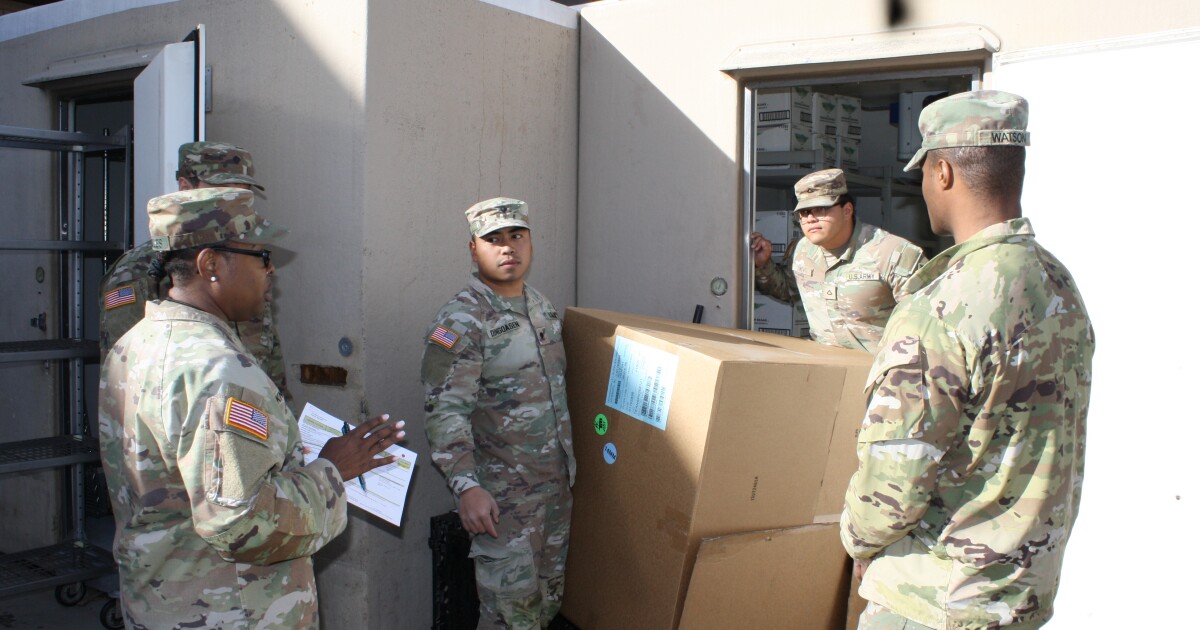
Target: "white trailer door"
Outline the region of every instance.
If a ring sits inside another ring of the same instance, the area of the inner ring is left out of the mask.
[[[1068,550],[1052,628],[1174,627],[1193,594],[1190,530],[1200,520],[1196,446],[1200,422],[1187,394],[1200,378],[1196,362],[1195,279],[1198,262],[1194,237],[1200,229],[1200,204],[1192,185],[1200,186],[1200,162],[1187,135],[1200,94],[1190,63],[1200,58],[1200,29],[997,55],[991,85],[1029,98],[1031,140],[1022,205],[1042,243],[1068,266],[1082,290],[1097,336],[1082,507]]]
[[[175,191],[177,187],[175,174],[178,167],[178,148],[182,143],[205,140],[203,96],[205,59],[204,42],[204,28],[202,24],[181,43],[167,45],[134,81],[135,182],[134,189],[134,243],[142,243],[149,239],[146,205],[151,198]]]

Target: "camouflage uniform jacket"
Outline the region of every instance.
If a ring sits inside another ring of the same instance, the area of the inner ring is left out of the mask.
[[[922,250],[908,241],[862,221],[856,221],[851,237],[844,252],[836,258],[822,248],[804,239],[793,245],[785,259],[793,272],[789,274],[772,260],[756,271],[755,284],[760,292],[780,300],[793,303],[800,299],[807,318],[811,336],[814,340],[827,345],[874,352],[890,315],[903,294],[902,287],[909,277],[927,261]]]
[[[147,303],[147,316],[116,343],[101,370],[99,419],[102,457],[117,528],[114,544],[126,623],[132,628],[205,627],[301,628],[317,626],[317,601],[311,555],[344,529],[347,520],[344,487],[336,466],[323,458],[305,466],[298,425],[273,383],[249,356],[228,324],[200,310],[171,301]]]
[[[148,241],[125,253],[115,261],[101,281],[100,290],[99,344],[102,362],[114,344],[144,316],[146,301],[165,298],[170,285],[169,280],[157,282],[150,275],[151,265],[157,254]],[[269,303],[261,322],[237,322],[234,327],[243,344],[255,358],[283,393],[290,407],[292,400],[287,388],[281,347],[273,322],[273,310]]]
[[[564,472],[573,483],[575,466],[566,396],[565,371],[566,363],[561,320],[552,303],[526,284],[523,299],[501,298],[475,275],[469,285],[439,311],[426,337],[421,377],[425,391],[426,431],[432,451],[431,459],[446,476],[455,497],[470,488],[481,485],[501,502],[511,494],[515,500],[547,481],[561,480]]]
[[[989,227],[938,255],[909,281],[910,296],[894,311],[868,379],[869,405],[857,442],[859,468],[849,483],[841,525],[842,542],[853,558],[873,558],[859,592],[866,598],[914,621],[936,628],[980,628],[1019,623],[1038,624],[1051,616],[1065,546],[1080,503],[1094,335],[1084,304],[1068,270],[1036,242],[1028,219],[1019,218]]]

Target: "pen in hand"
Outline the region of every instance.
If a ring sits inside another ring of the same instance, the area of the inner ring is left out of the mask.
[[[358,481],[362,490],[366,493],[366,486],[364,478],[361,475],[358,477]],[[349,433],[350,429],[349,425],[343,420],[342,432],[343,436]]]

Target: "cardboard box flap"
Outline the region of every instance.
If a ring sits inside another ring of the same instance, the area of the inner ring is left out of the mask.
[[[714,628],[770,628],[841,629],[845,627],[850,563],[838,539],[837,526],[826,524],[742,533],[706,539],[700,544],[687,593],[680,625],[680,630],[704,630]]]

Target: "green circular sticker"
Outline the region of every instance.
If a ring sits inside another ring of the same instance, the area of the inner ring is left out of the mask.
[[[598,435],[603,435],[607,432],[609,425],[607,418],[604,414],[598,414],[594,421],[594,427]]]

